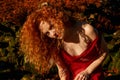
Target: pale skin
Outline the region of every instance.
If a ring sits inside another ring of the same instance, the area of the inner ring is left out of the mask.
[[[57,33],[56,34],[55,29],[51,29],[49,23],[47,22],[41,22],[39,29],[40,27],[40,29],[44,34],[48,33],[47,35],[49,36],[47,37],[54,38],[62,39],[63,41],[63,45],[64,49],[68,54],[72,56],[76,56],[80,55],[83,51],[87,49],[87,45],[84,40],[81,36],[82,35],[75,30],[79,29],[80,28],[74,29],[71,27],[67,27],[64,29],[64,33],[62,37],[61,36],[57,36],[56,38]],[[106,44],[103,38],[102,37],[102,41],[101,44],[102,48],[104,51],[100,57],[94,61],[83,71],[76,75],[77,76],[73,79],[76,80],[88,80],[88,76],[102,63],[105,58],[107,54],[107,51],[105,50],[106,48]],[[93,41],[95,40],[97,36],[97,32],[96,31],[92,26],[88,24],[85,24],[81,26],[85,31],[85,34]],[[57,68],[58,66],[58,71],[60,79],[62,80],[66,80],[66,77],[67,67],[64,67],[64,68],[59,65],[59,62],[56,62]],[[79,23],[76,23],[76,27],[79,27]],[[74,34],[75,33],[77,34]]]

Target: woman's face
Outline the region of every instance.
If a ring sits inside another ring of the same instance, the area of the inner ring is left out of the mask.
[[[62,39],[63,37],[63,28],[58,28],[60,27],[59,24],[56,23],[52,20],[47,21],[49,22],[45,21],[41,21],[40,26],[39,24],[39,28],[43,34],[44,34],[51,38]]]

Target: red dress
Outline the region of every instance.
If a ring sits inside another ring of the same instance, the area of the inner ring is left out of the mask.
[[[66,51],[62,50],[61,57],[62,55],[63,60],[65,63],[69,71],[68,75],[67,76],[67,80],[73,80],[77,74],[85,69],[95,60],[99,57],[99,55],[98,48],[96,46],[100,44],[99,39],[98,37],[91,43],[90,44],[86,50],[81,54],[78,56],[73,56],[69,55]],[[97,69],[90,75],[89,80],[104,80],[104,75],[103,74],[101,64],[98,68],[97,66]]]

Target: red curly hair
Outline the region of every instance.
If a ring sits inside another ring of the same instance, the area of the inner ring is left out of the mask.
[[[59,26],[54,26],[59,33],[61,33],[60,31],[64,30],[63,29],[64,16],[63,12],[57,9],[50,6],[45,6],[43,7],[39,10],[36,11],[30,15],[28,17],[21,30],[20,38],[20,42],[21,50],[24,52],[25,56],[25,61],[28,62],[32,63],[35,67],[35,69],[39,71],[41,73],[45,73],[43,72],[49,71],[49,70],[51,66],[49,63],[51,61],[48,61],[52,58],[57,60],[57,56],[56,58],[57,53],[59,53],[59,51],[60,41],[56,39],[52,39],[43,34],[39,29],[39,25],[42,20],[47,21],[47,20],[52,18],[53,20],[54,18],[55,23],[59,24]]]
[[[55,59],[55,61],[59,59],[60,61],[58,54],[60,52],[59,48],[60,49],[61,44],[60,40],[54,39],[52,39],[43,34],[39,29],[39,25],[42,20],[45,21],[47,21],[52,18],[53,20],[54,18],[55,23],[59,24],[59,26],[53,26],[55,27],[57,32],[59,33],[63,30],[64,24],[67,20],[69,20],[67,16],[75,18],[74,16],[77,15],[78,17],[77,13],[74,12],[74,14],[70,11],[69,13],[69,9],[67,12],[66,8],[74,10],[79,9],[77,10],[84,11],[84,9],[80,9],[82,8],[79,6],[84,6],[84,2],[85,4],[86,2],[86,0],[83,0],[83,2],[75,0],[69,1],[71,0],[41,0],[41,4],[42,3],[46,1],[47,2],[46,6],[42,6],[41,9],[38,10],[34,12],[30,15],[28,17],[21,30],[20,41],[21,50],[25,53],[25,61],[28,62],[29,62],[35,65],[35,69],[36,69],[41,73],[45,73],[43,72],[49,71],[50,67],[51,67],[50,60],[51,58]],[[89,1],[93,2],[99,0],[89,0],[87,3],[87,5]],[[86,20],[84,19],[79,17],[80,20]],[[74,5],[70,4],[72,3],[76,4]],[[74,6],[77,5],[76,7]],[[84,34],[83,32],[82,34]]]

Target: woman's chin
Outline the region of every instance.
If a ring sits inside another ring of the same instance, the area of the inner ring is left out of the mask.
[[[62,39],[62,37],[58,37],[57,39]]]
[[[49,38],[58,39],[62,39],[62,36],[48,36]]]

